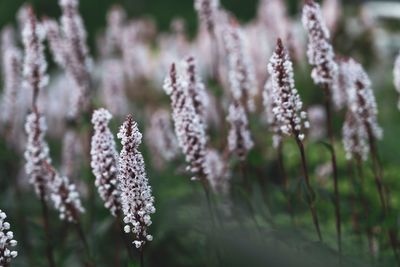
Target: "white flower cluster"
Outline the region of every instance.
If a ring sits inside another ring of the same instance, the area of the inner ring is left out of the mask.
[[[198,15],[202,24],[206,26],[206,27],[210,33],[215,34],[216,21],[218,13],[219,5],[220,5],[219,0],[195,0],[195,8],[198,13]]]
[[[352,111],[347,112],[345,121],[342,129],[343,143],[346,154],[346,159],[350,160],[354,157],[357,159],[367,160],[369,151],[368,139],[368,135],[365,126],[362,122]]]
[[[229,112],[226,120],[230,123],[230,127],[228,135],[228,143],[229,151],[236,154],[240,160],[244,160],[246,157],[250,149],[254,146],[249,129],[248,121],[246,113],[244,108],[240,102],[234,101],[229,108]]]
[[[26,164],[25,166],[26,172],[30,179],[30,183],[34,185],[36,194],[41,197],[48,199],[49,195],[55,207],[60,213],[60,218],[68,220],[70,222],[76,222],[78,217],[79,212],[83,212],[83,210],[76,187],[72,184],[66,176],[60,176],[54,169],[51,164],[51,159],[49,155],[49,148],[47,143],[44,139],[44,136],[47,129],[45,118],[36,112],[27,115],[27,119],[25,127],[28,138],[25,154]]]
[[[376,101],[371,82],[367,74],[363,68],[362,65],[353,59],[349,59],[344,67],[347,74],[348,83],[347,94],[348,107],[349,111],[353,112],[356,117],[366,126],[368,132],[376,138],[381,139],[383,135],[383,131],[379,125],[377,118],[378,114],[378,110]]]
[[[128,110],[128,104],[126,99],[125,90],[125,79],[124,75],[123,62],[120,60],[115,59],[111,59],[104,62],[102,73],[101,85],[102,93],[102,99],[106,106],[109,111],[113,114],[117,116],[123,116],[127,114]]]
[[[318,84],[333,86],[337,77],[338,68],[335,59],[335,55],[332,46],[329,41],[330,37],[329,31],[322,17],[320,5],[312,0],[307,0],[303,7],[302,22],[308,33],[309,40],[307,54],[308,59],[310,64],[314,66],[312,73],[312,77],[315,83]],[[333,94],[335,94],[335,89],[331,88]]]
[[[400,52],[395,61],[394,70],[394,84],[397,91],[400,95]],[[398,107],[400,110],[400,99],[398,103]]]
[[[228,72],[230,89],[233,97],[236,101],[243,101],[247,106],[250,111],[254,111],[255,107],[254,99],[257,94],[257,84],[255,74],[254,67],[245,47],[245,41],[243,32],[238,25],[230,24],[227,23],[222,32],[222,36],[226,54],[228,61]]]
[[[145,166],[143,157],[138,148],[142,141],[142,135],[139,131],[136,123],[130,114],[122,126],[118,134],[118,138],[121,139],[122,149],[120,154],[118,180],[120,186],[122,207],[124,215],[124,221],[125,225],[124,229],[126,233],[133,233],[135,236],[134,244],[138,248],[142,247],[147,241],[152,241],[153,237],[148,232],[148,228],[152,223],[150,215],[155,213],[154,200],[151,188],[148,183],[148,178],[146,177]]]
[[[45,37],[45,31],[42,25],[38,23],[32,8],[29,8],[28,15],[25,21],[23,33],[22,33],[24,48],[24,64],[23,68],[24,82],[24,87],[34,93],[34,100],[36,99],[38,94],[48,83],[49,79],[46,73],[47,69],[47,63],[44,54],[44,50],[43,41]]]
[[[72,223],[77,223],[79,219],[79,214],[85,212],[80,200],[80,196],[75,184],[73,184],[67,176],[61,175],[56,172],[53,167],[49,165],[49,172],[53,174],[53,177],[51,185],[51,199],[53,203],[55,209],[59,211],[59,216],[61,220],[65,220]]]
[[[278,148],[281,142],[282,138],[280,131],[280,128],[273,111],[274,111],[274,107],[275,103],[273,97],[273,93],[274,93],[272,84],[272,80],[271,77],[269,77],[264,87],[263,94],[263,99],[264,111],[269,128],[270,127],[271,131],[273,134],[272,141],[273,139],[273,146],[274,148]]]
[[[94,134],[91,140],[91,163],[92,171],[96,179],[95,184],[98,189],[98,193],[104,202],[106,208],[110,210],[113,216],[116,216],[118,211],[121,209],[120,199],[120,192],[118,188],[118,151],[117,153],[114,137],[108,126],[108,124],[112,117],[111,113],[105,109],[99,109],[93,112],[92,121],[94,129]]]
[[[170,74],[165,80],[164,89],[171,98],[171,105],[173,112],[173,117],[175,128],[175,132],[180,146],[186,158],[186,161],[189,165],[187,169],[195,175],[192,179],[204,179],[204,168],[207,143],[207,139],[205,130],[205,126],[202,122],[200,115],[196,113],[192,98],[189,94],[188,88],[180,75],[178,75],[175,64],[172,64]]]
[[[22,68],[22,56],[20,51],[17,47],[14,40],[14,33],[12,28],[9,26],[2,31],[2,39],[1,43],[2,49],[2,67],[4,83],[1,110],[1,118],[4,123],[8,124],[9,127],[14,127],[14,120],[17,107],[18,103],[18,98],[20,91]]]
[[[41,197],[46,197],[49,189],[51,181],[51,175],[45,165],[46,161],[49,165],[51,161],[49,154],[49,148],[47,143],[44,139],[44,136],[47,129],[45,118],[41,115],[35,112],[28,114],[26,121],[25,128],[27,135],[27,143],[26,150],[24,155],[26,160],[25,169],[26,173],[28,176],[31,184],[34,186],[36,194]]]
[[[214,149],[208,149],[206,156],[206,164],[205,173],[209,184],[214,193],[217,193],[226,196],[229,194],[230,186],[230,174],[227,168],[227,164],[219,153]]]
[[[12,249],[17,245],[17,241],[15,240],[14,239],[14,235],[12,231],[10,231],[10,224],[4,220],[7,218],[7,217],[5,213],[1,210],[0,211],[0,266],[8,266],[10,262],[12,259],[17,257],[18,253],[18,252]]]
[[[156,165],[161,168],[164,162],[173,160],[177,156],[179,151],[178,142],[174,133],[172,127],[170,120],[170,114],[167,110],[161,109],[155,112],[151,115],[150,122],[146,132],[146,137],[147,143],[150,147],[151,151],[153,151],[153,158],[157,158]]]
[[[281,40],[279,38],[276,49],[270,60],[268,67],[268,71],[271,76],[272,86],[273,113],[275,117],[275,120],[279,127],[279,133],[286,135],[291,135],[297,138],[301,141],[305,138],[304,129],[308,129],[310,125],[307,119],[307,113],[303,109],[303,104],[296,88],[295,88],[293,68],[287,49],[283,45]]]

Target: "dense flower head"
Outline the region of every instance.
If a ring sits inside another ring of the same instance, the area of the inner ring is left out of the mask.
[[[394,72],[394,84],[397,91],[400,95],[400,52],[395,61]],[[398,107],[400,110],[400,101],[399,99]]]
[[[360,64],[351,58],[347,60],[346,66],[344,66],[345,70],[348,74],[347,79],[349,79],[347,82],[348,86],[347,93],[348,109],[366,126],[368,133],[379,139],[382,138],[383,132],[378,123],[378,109],[374,93],[372,89],[372,85],[370,80],[367,74],[363,68],[361,64]]]
[[[14,35],[13,29],[9,26],[3,30],[1,35],[2,39],[1,41],[2,55],[2,68],[4,84],[3,91],[1,111],[2,111],[1,119],[11,127],[15,116],[18,97],[20,91],[22,70],[22,56],[20,51],[15,44]]]
[[[254,99],[257,94],[257,84],[253,64],[250,57],[245,48],[245,38],[243,33],[239,26],[234,22],[226,23],[226,24],[222,32],[222,37],[224,42],[225,52],[227,57],[228,65],[229,86],[230,86],[231,93],[234,99],[238,101],[242,101],[247,106],[249,110],[253,111],[255,107]]]
[[[240,160],[244,160],[248,153],[250,149],[254,146],[249,129],[248,121],[246,113],[244,108],[240,102],[235,101],[230,105],[228,114],[227,119],[230,125],[228,136],[228,141],[229,151],[236,154]]]
[[[171,98],[171,105],[173,112],[173,118],[175,127],[175,131],[179,145],[183,152],[189,165],[187,169],[194,174],[193,179],[204,179],[204,166],[207,143],[207,137],[205,131],[205,126],[199,114],[197,114],[192,98],[189,94],[187,87],[182,81],[184,81],[177,72],[176,65],[172,64],[169,76],[165,80],[164,88],[166,92]]]
[[[79,220],[79,215],[85,211],[81,203],[80,196],[75,184],[71,182],[67,176],[61,175],[50,165],[46,163],[46,167],[51,175],[51,193],[50,198],[53,204],[55,209],[58,210],[60,219],[65,220],[72,223],[77,223]]]
[[[286,135],[291,135],[303,141],[305,135],[303,130],[309,128],[309,123],[307,120],[307,114],[303,109],[303,104],[296,88],[295,88],[293,68],[288,52],[284,47],[280,39],[279,38],[276,49],[270,60],[268,67],[268,71],[271,76],[272,86],[273,112],[276,122],[279,126],[280,133]]]
[[[117,153],[114,137],[108,126],[108,124],[112,117],[111,113],[107,110],[102,108],[94,111],[92,118],[92,122],[94,130],[94,134],[91,141],[91,163],[92,171],[96,178],[95,183],[100,196],[104,202],[107,209],[109,209],[112,215],[116,216],[118,211],[121,209],[120,199],[120,192],[118,188],[118,151]]]
[[[121,46],[124,69],[126,76],[130,81],[134,81],[148,78],[149,75],[151,75],[149,66],[150,68],[151,57],[149,45],[145,41],[144,24],[139,21],[138,22],[134,21],[129,23],[123,28],[122,37],[122,42]]]
[[[322,17],[320,5],[312,0],[307,0],[305,4],[304,3],[302,18],[303,24],[308,33],[309,40],[307,54],[309,62],[314,68],[312,71],[312,78],[316,84],[332,86],[337,78],[338,67],[334,59],[335,59],[334,52],[329,40],[330,38],[330,33]],[[334,90],[332,87],[331,89],[334,94]]]
[[[219,0],[195,0],[195,8],[198,13],[201,23],[206,26],[206,27],[211,34],[215,34],[216,21],[218,13],[219,5],[220,5]]]
[[[35,102],[39,93],[48,83],[48,77],[46,73],[47,69],[47,63],[45,58],[44,51],[43,41],[45,37],[45,31],[42,25],[38,23],[32,8],[29,8],[28,16],[25,21],[23,33],[22,33],[24,48],[24,64],[23,68],[24,82],[24,86],[27,90],[31,90],[34,95],[33,99]]]
[[[359,117],[355,115],[352,111],[348,111],[346,117],[343,127],[342,132],[343,139],[343,143],[346,154],[346,158],[349,160],[354,158],[358,159],[367,160],[369,151],[368,139],[368,135],[367,130],[365,126],[362,122]]]
[[[17,241],[14,239],[14,235],[12,231],[10,230],[11,228],[10,224],[6,221],[7,216],[6,215],[1,209],[0,212],[0,266],[8,266],[13,258],[17,258],[18,252],[12,249],[17,245]]]
[[[50,164],[51,160],[49,154],[49,148],[47,143],[44,138],[47,127],[44,117],[36,112],[31,112],[26,119],[25,130],[27,134],[27,142],[25,154],[24,154],[26,162],[25,166],[26,174],[28,175],[30,183],[34,186],[36,194],[43,197],[47,196],[48,191],[50,187],[52,176],[45,164]]]
[[[161,168],[164,162],[173,160],[178,154],[179,150],[178,143],[170,121],[171,119],[170,114],[167,110],[161,109],[155,112],[151,115],[149,127],[147,128],[146,135],[147,144],[153,152],[153,156],[156,160],[155,164]]]
[[[155,212],[154,199],[150,185],[149,185],[145,170],[145,166],[143,157],[138,148],[142,141],[142,136],[133,117],[129,115],[121,127],[117,137],[121,140],[122,148],[120,153],[118,178],[121,194],[122,209],[124,214],[125,232],[134,234],[134,243],[137,248],[141,248],[147,241],[152,241],[153,237],[148,232],[148,228],[152,223],[150,215]]]

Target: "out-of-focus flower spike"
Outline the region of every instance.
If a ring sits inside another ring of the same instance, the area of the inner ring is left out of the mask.
[[[206,159],[206,176],[211,188],[214,193],[219,194],[223,196],[228,196],[230,189],[230,179],[231,177],[228,168],[227,164],[219,153],[214,149],[208,149]]]
[[[267,30],[272,40],[274,40],[278,38],[282,38],[286,39],[288,37],[289,33],[290,22],[288,18],[285,4],[283,0],[261,0],[258,9],[258,19],[261,24],[263,28]]]
[[[217,23],[217,19],[219,6],[220,5],[219,0],[195,0],[195,8],[197,12],[201,22],[208,30],[210,34],[215,35],[215,28]]]
[[[155,112],[151,115],[150,122],[148,129],[147,129],[145,138],[150,149],[153,153],[154,164],[160,169],[163,168],[165,162],[173,160],[177,156],[179,152],[178,142],[172,128],[170,114],[168,111],[161,109]]]
[[[126,18],[126,14],[122,7],[118,5],[114,5],[107,14],[107,26],[105,39],[106,43],[105,43],[107,54],[112,54],[116,52],[121,52],[122,48],[122,38],[124,29],[124,25]]]
[[[327,27],[332,33],[336,32],[338,25],[340,19],[342,14],[342,5],[341,0],[324,0],[322,6],[322,13],[324,18],[326,22]]]
[[[14,128],[16,123],[15,119],[18,108],[18,98],[22,81],[21,77],[22,75],[22,58],[21,51],[17,47],[15,43],[14,36],[14,30],[9,26],[3,29],[1,36],[2,60],[2,69],[4,80],[4,86],[2,98],[1,103],[2,116],[1,118],[7,129],[10,133]]]
[[[227,119],[230,125],[228,136],[228,141],[229,151],[237,155],[240,160],[245,160],[246,157],[250,149],[254,146],[249,129],[248,121],[246,113],[244,108],[239,101],[235,101],[230,105]]]
[[[309,42],[308,45],[307,55],[309,63],[313,66],[312,77],[315,83],[329,89],[333,95],[336,93],[337,89],[335,85],[337,80],[338,71],[338,67],[335,61],[335,56],[332,45],[330,43],[330,33],[323,19],[320,5],[312,0],[306,0],[303,8],[302,21],[304,26],[308,33]]]
[[[347,82],[349,85],[347,92],[348,108],[366,127],[368,132],[374,136],[374,138],[381,139],[383,135],[383,131],[378,123],[378,109],[374,93],[372,89],[372,84],[367,74],[360,63],[350,58],[346,63],[345,67],[344,65],[345,70],[348,74],[347,78],[350,80]]]
[[[124,74],[123,61],[115,59],[105,60],[102,71],[103,71],[101,83],[102,94],[101,92],[102,99],[105,105],[110,112],[116,116],[125,116],[129,108],[128,107],[127,99],[125,93],[125,86],[126,86]]]
[[[197,72],[196,62],[194,57],[189,57],[182,63],[184,70],[181,76],[183,80],[180,82],[187,86],[187,91],[192,100],[195,111],[200,117],[202,119],[202,123],[205,124],[206,122],[206,110],[209,104],[208,97],[207,92],[206,94],[205,86],[201,80],[201,79]]]
[[[66,44],[62,38],[59,27],[58,23],[55,20],[47,18],[43,18],[42,21],[46,31],[46,36],[49,44],[50,50],[55,62],[61,67],[65,68],[67,63]]]
[[[224,28],[222,34],[226,55],[228,59],[228,66],[229,84],[232,96],[236,101],[240,101],[251,111],[255,111],[255,106],[254,99],[258,93],[254,68],[250,57],[244,47],[245,43],[242,31],[235,20],[232,20],[231,23],[227,23]]]
[[[117,137],[121,140],[122,148],[119,160],[119,166],[118,181],[120,186],[121,194],[122,209],[124,214],[125,232],[134,234],[134,245],[139,249],[154,238],[148,232],[148,228],[152,223],[150,215],[155,213],[154,199],[150,185],[148,183],[148,179],[146,175],[144,160],[142,155],[138,149],[142,141],[142,135],[139,130],[136,123],[130,114],[121,127]]]
[[[354,158],[360,160],[367,160],[369,152],[368,137],[367,131],[364,124],[362,122],[352,111],[348,111],[346,117],[343,127],[342,132],[344,149],[345,149],[347,159],[350,160]]]
[[[58,0],[62,10],[61,23],[62,32],[67,52],[67,71],[72,77],[76,85],[79,95],[75,100],[75,105],[71,109],[69,116],[73,118],[77,116],[81,111],[85,111],[89,106],[89,102],[91,79],[90,75],[91,65],[91,61],[88,48],[86,44],[87,34],[81,17],[78,10],[78,0]]]
[[[24,87],[32,92],[33,92],[33,108],[36,109],[36,103],[39,92],[48,84],[48,77],[46,73],[47,69],[47,63],[45,59],[43,41],[45,37],[45,32],[43,26],[39,24],[36,18],[32,7],[29,7],[27,17],[25,23],[24,29],[22,34],[24,47],[25,51],[24,56],[24,64],[23,68],[24,82]]]
[[[326,113],[326,109],[322,106],[319,105],[315,105],[308,108],[308,117],[311,125],[309,133],[310,139],[315,140],[322,140],[326,135],[326,122],[327,118]]]

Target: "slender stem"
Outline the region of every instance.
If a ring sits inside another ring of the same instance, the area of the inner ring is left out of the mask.
[[[333,128],[332,110],[331,99],[331,91],[327,86],[325,89],[325,104],[327,116],[327,125],[329,140],[330,142],[331,162],[333,170],[334,192],[334,196],[335,216],[336,220],[337,240],[339,252],[341,255],[342,249],[341,226],[340,200],[339,188],[338,183],[338,172],[336,156],[335,145],[335,138]]]
[[[282,142],[280,142],[277,149],[278,153],[278,162],[279,168],[284,185],[284,192],[286,196],[287,200],[287,205],[291,220],[294,225],[294,215],[293,206],[292,206],[290,193],[289,186],[289,182],[285,168],[283,154],[283,146]]]
[[[306,184],[307,190],[307,203],[309,207],[312,217],[314,225],[318,235],[319,241],[323,241],[316,210],[315,206],[315,202],[313,198],[314,193],[311,186],[308,171],[306,159],[305,154],[304,146],[300,139],[296,136],[296,141],[300,151],[301,157],[302,166],[304,178]]]
[[[125,246],[126,250],[128,254],[128,257],[132,260],[135,258],[132,250],[131,243],[128,238],[123,229],[124,229],[124,225],[122,223],[122,216],[121,211],[119,211],[115,220],[118,230]]]
[[[84,246],[85,251],[88,258],[88,262],[86,262],[86,266],[94,267],[95,265],[93,258],[91,254],[87,240],[85,234],[83,230],[80,222],[79,221],[75,224],[80,240],[81,238],[81,241]]]
[[[356,166],[357,171],[361,184],[357,185],[355,181],[354,182],[355,189],[359,192],[358,193],[364,212],[364,219],[367,224],[366,227],[366,233],[368,241],[368,245],[371,256],[373,257],[374,252],[373,243],[373,232],[371,228],[368,224],[369,220],[369,213],[367,200],[365,199],[363,190],[364,186],[364,177],[362,163],[361,159],[359,156],[355,156]]]
[[[385,214],[387,213],[387,201],[385,198],[384,190],[383,185],[383,176],[382,169],[380,165],[378,155],[375,138],[370,127],[367,124],[367,130],[369,142],[370,152],[372,160],[372,168],[374,175],[376,185],[379,196],[380,201]]]
[[[44,228],[46,239],[47,244],[46,245],[46,254],[49,266],[50,267],[54,267],[56,266],[54,258],[52,246],[51,241],[50,225],[49,222],[48,209],[44,194],[44,192],[41,192],[40,197],[41,204],[44,224]]]
[[[216,233],[216,225],[215,218],[211,202],[210,194],[206,184],[204,182],[203,184],[203,188],[206,196],[208,211],[209,211],[212,223],[212,236],[215,237]],[[216,242],[212,242],[214,243],[215,251],[218,262],[220,266],[222,266],[221,262],[222,262],[218,244]]]
[[[143,245],[140,249],[140,267],[144,267],[144,248]]]
[[[372,132],[371,128],[368,123],[366,126],[368,135],[369,141],[370,152],[373,164],[373,169],[375,180],[376,185],[380,200],[384,213],[384,217],[388,219],[389,213],[389,205],[390,201],[387,195],[386,197],[384,192],[383,177],[383,169],[380,162],[379,157],[378,151],[375,138]],[[393,253],[396,260],[397,266],[400,266],[400,257],[397,250],[397,245],[398,241],[396,235],[396,230],[391,227],[388,230],[388,236]]]

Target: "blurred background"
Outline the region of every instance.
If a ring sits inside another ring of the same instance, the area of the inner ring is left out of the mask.
[[[187,23],[189,32],[193,34],[197,28],[197,17],[191,0],[171,0],[169,1],[159,0],[80,0],[80,9],[81,13],[84,18],[90,37],[90,42],[93,46],[95,33],[106,26],[106,14],[110,7],[115,4],[119,4],[124,7],[127,13],[130,18],[148,16],[155,20],[159,29],[163,31],[168,30],[171,20],[176,17],[184,18]],[[0,0],[0,28],[6,24],[15,21],[15,15],[22,4],[29,2],[33,4],[39,14],[45,14],[52,17],[57,17],[61,14],[56,0],[33,0],[29,1],[19,0]],[[221,0],[222,5],[235,14],[240,20],[247,21],[255,17],[258,0]],[[299,14],[300,7],[299,4],[303,1],[295,0],[286,0],[290,14]],[[343,4],[352,6],[356,6],[370,1],[364,0],[344,0]],[[384,2],[382,1],[373,1],[376,2]]]
[[[286,212],[286,201],[281,195],[276,163],[265,127],[257,116],[250,123],[256,139],[266,151],[257,146],[249,155],[249,168],[255,172],[248,175],[257,186],[250,200],[262,229],[263,239],[251,219],[246,206],[236,217],[245,220],[244,227],[237,227],[234,222],[226,221],[227,228],[217,234],[212,232],[204,194],[197,183],[192,183],[183,171],[182,158],[180,163],[160,171],[152,165],[152,154],[145,145],[141,145],[146,161],[146,168],[155,194],[157,211],[151,230],[155,237],[146,254],[147,266],[168,267],[241,266],[277,266],[281,267],[292,266],[337,266],[337,253],[335,249],[335,236],[332,201],[332,186],[323,170],[324,164],[329,158],[327,151],[320,143],[310,142],[308,149],[309,162],[319,197],[318,209],[321,215],[326,245],[314,241],[314,234],[307,210],[299,204],[298,208],[304,212],[297,217],[301,230],[290,227],[290,219]],[[400,1],[377,1],[343,0],[343,14],[333,38],[335,50],[342,55],[351,55],[364,64],[372,80],[379,107],[379,121],[385,131],[384,138],[379,145],[388,185],[395,192],[392,196],[394,213],[400,213],[400,159],[398,151],[400,144],[400,114],[396,107],[398,96],[394,89],[392,72],[394,59],[400,47]],[[9,186],[16,176],[23,177],[23,158],[0,140],[0,208],[9,211],[9,217],[21,246],[21,256],[17,258],[15,266],[43,266],[44,259],[40,257],[43,247],[39,205],[30,187],[26,186],[22,192],[17,192]],[[80,11],[88,31],[91,53],[96,58],[96,38],[106,27],[106,14],[113,5],[118,4],[124,8],[131,19],[147,17],[153,20],[161,32],[170,31],[172,20],[178,17],[185,20],[189,36],[194,38],[198,25],[198,18],[193,6],[193,0],[80,0]],[[98,266],[116,266],[119,256],[124,259],[120,266],[126,266],[126,257],[112,219],[96,194],[84,192],[86,212],[84,224],[94,256],[101,261]],[[343,211],[345,215],[344,236],[345,263],[349,266],[396,266],[386,242],[378,242],[375,258],[371,260],[366,242],[353,233],[350,218],[352,187],[348,181],[347,164],[344,158],[344,152],[341,147],[339,151],[344,199]],[[68,225],[59,221],[53,211],[53,227],[58,230],[54,243],[64,245],[58,247],[56,257],[61,266],[80,266],[79,252],[80,245]],[[296,84],[307,107],[321,103],[321,93],[310,78],[310,68],[305,60],[296,65]],[[222,5],[237,16],[244,23],[256,18],[258,0],[221,0]],[[7,24],[15,24],[17,10],[27,1],[21,0],[0,0],[0,29]],[[153,93],[168,107],[169,101],[161,91],[161,84],[147,85],[144,100],[134,95],[131,99],[138,113],[146,109],[145,105],[154,99]],[[57,0],[36,0],[30,1],[39,15],[59,18],[60,12]],[[285,161],[292,177],[298,176],[299,169],[296,146],[290,142],[285,149]],[[94,178],[86,161],[79,176],[75,178],[92,191]],[[287,0],[288,12],[300,24],[301,0]],[[54,162],[60,161],[61,141],[48,137]],[[372,178],[367,183],[368,198],[373,202],[371,210],[379,210]],[[335,130],[339,140],[344,112],[335,119]],[[378,225],[382,222],[377,211],[372,217],[371,225]],[[220,263],[215,247],[220,247],[226,257]],[[121,121],[113,121],[111,126],[115,134]],[[138,119],[141,129],[145,128],[146,120],[144,116]],[[284,227],[271,227],[271,213],[275,221]],[[239,180],[238,174],[234,172],[233,184]],[[136,261],[130,261],[129,267],[138,266]],[[162,73],[163,78],[167,72],[166,68]],[[149,105],[158,106],[155,101]],[[377,233],[383,229],[377,227]],[[342,145],[338,139],[338,147]]]

